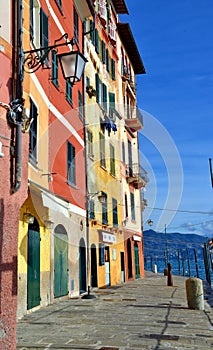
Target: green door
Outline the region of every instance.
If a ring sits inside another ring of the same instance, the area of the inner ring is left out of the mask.
[[[67,235],[63,233],[55,232],[54,239],[54,297],[58,297],[67,295],[68,293],[68,248]]]
[[[28,260],[27,283],[27,310],[31,309],[36,306],[40,305],[40,239],[39,226],[35,224],[33,224],[28,226]]]
[[[136,278],[139,278],[140,277],[140,273],[139,258],[138,247],[135,243],[134,248],[135,264],[135,272]]]

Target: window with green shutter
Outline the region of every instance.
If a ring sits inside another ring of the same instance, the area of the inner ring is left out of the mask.
[[[74,24],[74,37],[78,44],[79,40],[79,17],[77,12],[74,6],[73,10]]]
[[[66,98],[68,102],[72,105],[72,86],[69,80],[67,78],[66,81]]]
[[[105,264],[105,247],[103,243],[102,242],[99,246],[99,265],[101,266]]]
[[[114,176],[115,176],[115,151],[114,146],[110,144],[110,174]]]
[[[95,29],[95,49],[98,54],[99,54],[100,50],[100,43],[98,31],[99,30]]]
[[[95,219],[95,207],[94,200],[92,199],[90,199],[89,204],[89,218],[91,219]]]
[[[90,22],[90,38],[93,44],[94,46],[95,44],[95,24],[91,19]]]
[[[104,109],[105,112],[107,112],[107,87],[103,82],[102,87],[102,95],[103,93],[102,98],[102,105]]]
[[[101,133],[99,133],[100,150],[100,165],[105,168],[106,168],[105,150],[105,138],[103,134]]]
[[[78,111],[79,117],[82,121],[83,117],[83,104],[82,95],[80,91],[78,89]]]
[[[102,191],[102,193],[105,197],[105,199],[102,204],[102,224],[103,224],[107,225],[108,223],[108,210],[107,199],[107,195],[106,193]]]
[[[106,45],[104,41],[101,42],[102,50],[102,61],[105,65],[106,61]]]
[[[99,103],[99,99],[100,91],[99,86],[100,88],[100,81],[99,76],[96,72],[95,78],[96,82],[96,102]]]
[[[113,227],[118,227],[118,219],[117,204],[117,200],[113,198],[112,199],[112,203],[113,209],[112,207],[113,213]]]
[[[52,53],[52,81],[54,85],[58,88],[59,84],[58,86],[58,62],[57,55],[55,50],[53,50]]]
[[[75,147],[69,142],[67,142],[67,177],[68,183],[75,186],[76,184],[76,173],[75,156]]]
[[[37,164],[37,147],[38,135],[37,130],[38,130],[37,126],[38,120],[38,110],[34,102],[30,98],[30,117],[33,120],[30,126],[29,135],[29,158],[33,163]]]
[[[45,12],[44,12],[42,8],[40,10],[40,43],[41,47],[48,47],[48,17]],[[47,56],[44,62],[46,63],[44,64],[48,64],[48,54]],[[41,53],[42,56],[44,54],[48,51],[47,50],[43,50]]]
[[[132,193],[130,193],[130,197],[131,207],[131,217],[132,221],[135,221],[135,201],[134,194]]]
[[[109,73],[110,71],[110,57],[108,49],[106,49],[106,68]]]
[[[111,72],[112,80],[116,80],[115,71],[115,63],[114,59],[111,59]]]
[[[89,130],[87,130],[87,136],[88,150],[88,154],[90,157],[94,157],[93,150],[93,135],[91,131]]]

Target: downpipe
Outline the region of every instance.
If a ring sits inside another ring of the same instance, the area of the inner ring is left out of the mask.
[[[8,113],[8,119],[13,128],[15,128],[15,148],[13,156],[15,158],[14,173],[15,173],[12,179],[12,186],[11,193],[13,194],[17,192],[21,186],[22,170],[22,135],[23,113],[23,106],[24,102],[23,97],[23,47],[22,43],[23,27],[22,21],[23,15],[23,7],[22,0],[18,0],[13,6],[13,23],[17,23],[14,29],[13,34],[13,44],[14,50],[13,55],[13,74],[12,78],[13,84],[13,98],[15,95],[15,99],[10,104],[11,109]]]

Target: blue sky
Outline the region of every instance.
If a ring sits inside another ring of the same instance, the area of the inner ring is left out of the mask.
[[[167,224],[167,232],[197,233],[206,236],[213,236],[213,190],[211,186],[209,166],[209,158],[213,158],[212,116],[213,110],[213,0],[184,0],[178,1],[160,0],[126,0],[130,15],[120,16],[121,22],[129,22],[146,70],[146,74],[137,76],[137,93],[138,107],[143,110],[144,120],[144,129],[140,137],[141,159],[150,179],[146,189],[145,196],[148,200],[148,207],[144,213],[144,229],[148,229],[146,221],[149,217],[154,221],[153,228],[162,231]]]

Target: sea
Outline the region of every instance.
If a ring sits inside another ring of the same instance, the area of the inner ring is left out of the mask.
[[[168,257],[168,262],[171,264],[172,268],[172,274],[175,275],[183,276],[188,277],[196,277],[206,281],[210,284],[213,289],[213,272],[211,264],[209,266],[209,275],[206,271],[204,259],[198,259],[196,264],[195,262],[192,258],[184,261],[183,260],[179,261],[176,257]],[[154,259],[150,258],[145,258],[145,270],[160,273],[164,273],[164,269],[167,268],[167,260],[164,258],[156,258]]]

